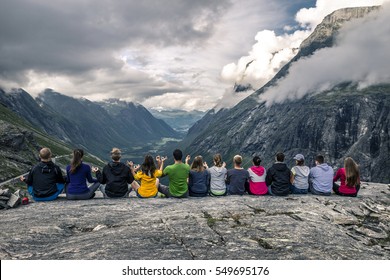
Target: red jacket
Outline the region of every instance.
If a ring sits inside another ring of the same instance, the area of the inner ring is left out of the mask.
[[[352,194],[356,193],[356,187],[354,186],[348,186],[346,183],[346,175],[345,168],[339,168],[337,172],[333,179],[333,182],[340,180],[341,184],[340,185],[339,192],[345,194]],[[359,184],[360,183],[360,179],[358,179]]]

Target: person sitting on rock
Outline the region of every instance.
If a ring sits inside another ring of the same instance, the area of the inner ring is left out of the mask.
[[[159,166],[158,170],[152,156],[148,154],[145,156],[144,161],[141,165],[134,166],[134,164],[131,160],[128,164],[131,170],[135,180],[140,181],[140,185],[134,183],[132,186],[136,193],[139,198],[146,198],[157,197],[158,191],[159,180],[158,178],[162,176],[163,172],[162,173],[164,162],[167,158],[158,156],[155,158]]]
[[[296,162],[296,166],[292,167],[291,170],[292,173],[290,189],[292,194],[307,194],[308,192],[309,184],[308,180],[310,172],[310,168],[309,167],[304,165],[305,159],[303,155],[301,154],[297,154],[294,158]]]
[[[332,168],[328,164],[324,163],[324,156],[320,155],[316,155],[315,162],[316,166],[310,169],[309,180],[309,190],[312,194],[330,196],[333,184],[333,178],[334,172]]]
[[[249,172],[241,167],[242,161],[242,157],[239,155],[235,155],[233,159],[234,168],[227,171],[226,185],[227,185],[228,194],[233,195],[242,195],[244,194],[247,187],[245,186],[248,184],[249,176]]]
[[[276,196],[286,196],[290,193],[290,189],[291,171],[284,162],[285,156],[282,152],[278,152],[275,157],[276,161],[272,166],[272,167],[267,170],[266,181],[267,187],[268,185],[268,190],[269,194]]]
[[[355,161],[351,157],[347,157],[344,161],[344,168],[340,168],[337,172],[333,179],[333,190],[337,195],[346,196],[356,197],[358,192],[360,188],[360,175],[359,168]],[[340,180],[341,185],[335,183]]]
[[[184,198],[188,197],[188,186],[187,181],[189,177],[190,165],[189,167],[188,162],[191,156],[187,155],[185,163],[182,162],[183,154],[181,150],[177,149],[173,151],[174,164],[167,166],[163,171],[163,176],[168,176],[169,180],[169,186],[167,186],[160,184],[158,188],[159,192],[163,194],[167,197]]]
[[[226,195],[227,192],[225,180],[226,180],[227,170],[225,167],[226,166],[225,162],[222,161],[222,158],[220,154],[216,154],[213,156],[213,160],[214,166],[207,168],[207,172],[209,173],[210,185],[210,195],[213,196],[222,196]]]
[[[56,199],[62,192],[64,188],[65,179],[59,166],[53,163],[51,150],[48,148],[42,148],[39,153],[40,162],[32,168],[27,177],[21,177],[21,180],[25,182],[28,186],[28,191],[32,197],[36,201],[51,201]]]
[[[84,154],[84,151],[81,149],[75,149],[73,152],[73,157],[71,161],[71,164],[66,167],[67,177],[66,194],[66,198],[70,200],[84,200],[93,198],[95,195],[95,191],[99,188],[100,184],[99,181],[91,176],[91,167],[88,165],[82,162]],[[89,183],[93,183],[91,186],[87,187],[87,180]]]
[[[135,183],[134,178],[131,171],[129,167],[120,161],[121,157],[121,151],[117,148],[112,148],[111,155],[112,161],[105,165],[102,172],[96,167],[92,168],[92,171],[95,173],[98,180],[101,184],[106,184],[100,186],[100,190],[103,194],[104,198],[124,198],[129,197],[129,193],[131,192],[132,188],[127,185]]]
[[[263,166],[259,165],[261,164],[261,160],[259,156],[254,156],[252,162],[253,162],[253,166],[249,168],[248,167],[249,177],[249,184],[247,190],[248,194],[255,195],[264,195],[268,193],[268,189],[266,183],[265,184],[266,174],[266,170]]]
[[[202,161],[203,160],[202,156],[196,156],[191,166],[191,169],[189,173],[189,181],[188,185],[189,191],[189,196],[198,197],[203,197],[208,195],[209,191],[209,174],[206,169],[207,167],[207,163]]]

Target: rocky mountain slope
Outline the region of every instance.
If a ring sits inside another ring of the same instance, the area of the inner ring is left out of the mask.
[[[62,158],[58,160],[57,163],[63,166],[69,163],[69,156],[72,151],[72,147],[56,138],[49,135],[28,122],[6,107],[0,104],[0,183],[9,179],[25,173],[38,162],[38,152],[40,148],[45,146],[50,147],[54,155]],[[102,162],[93,155],[88,154],[85,158],[88,162],[101,166]]]
[[[256,154],[261,156],[264,165],[268,167],[273,163],[275,152],[284,151],[291,167],[293,163],[292,157],[297,153],[303,153],[307,159],[307,164],[314,166],[314,156],[319,153],[323,153],[329,163],[335,167],[341,167],[344,156],[351,156],[360,164],[363,180],[390,183],[389,171],[390,167],[390,138],[389,134],[390,126],[390,84],[382,84],[359,90],[353,84],[347,83],[342,84],[329,91],[306,97],[298,101],[287,102],[266,107],[264,103],[259,102],[258,96],[262,94],[267,87],[271,86],[280,78],[288,74],[288,69],[292,62],[310,55],[317,49],[331,46],[340,26],[349,19],[359,17],[377,8],[350,8],[337,11],[326,17],[309,38],[302,43],[301,50],[293,60],[288,64],[266,85],[231,109],[227,109],[216,112],[211,111],[201,120],[190,129],[188,135],[182,144],[187,153],[204,155],[208,161],[215,152],[223,153],[225,160],[230,163],[233,156],[239,153],[244,155],[246,166],[250,165],[251,157]]]
[[[182,199],[138,199],[134,195],[129,199],[104,200],[98,197],[88,201],[68,201],[62,198],[56,201],[45,203],[33,203],[10,210],[1,212],[1,222],[5,225],[0,232],[0,259],[51,259],[72,259],[79,260],[118,259],[122,260],[141,259],[245,259],[330,260],[388,260],[390,256],[390,189],[388,185],[362,183],[362,188],[357,198],[335,196],[325,197],[310,195],[294,195],[287,197],[274,197],[232,196],[216,198],[211,197]]]
[[[123,147],[140,144],[152,140],[157,140],[163,137],[178,137],[178,133],[161,120],[155,118],[141,105],[137,106],[132,103],[125,103],[124,107],[118,108],[116,112],[108,111],[100,104],[84,99],[75,99],[50,90],[46,90],[36,99],[32,98],[28,93],[21,89],[17,89],[7,93],[0,89],[0,103],[14,112],[32,125],[50,135],[66,142],[73,146],[81,147],[101,157],[106,157],[110,149],[114,146]]]

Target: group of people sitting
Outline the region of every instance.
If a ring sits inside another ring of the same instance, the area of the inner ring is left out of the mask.
[[[67,199],[74,200],[92,199],[99,188],[105,198],[118,198],[129,197],[130,191],[135,191],[137,198],[148,198],[157,197],[159,193],[166,197],[184,198],[189,196],[198,197],[209,196],[242,195],[246,193],[253,195],[261,195],[286,196],[290,194],[305,194],[309,192],[316,195],[331,195],[332,191],[338,195],[356,197],[360,187],[359,168],[352,158],[347,157],[344,162],[344,167],[339,169],[335,175],[332,167],[325,163],[323,155],[318,155],[315,160],[316,167],[310,168],[306,166],[303,154],[298,154],[294,157],[296,165],[290,169],[284,164],[285,154],[277,153],[275,158],[276,162],[267,170],[261,165],[261,160],[259,156],[253,156],[253,166],[247,169],[242,168],[242,156],[236,155],[233,159],[234,168],[227,170],[220,154],[214,155],[212,168],[208,166],[201,156],[196,156],[189,166],[191,158],[188,154],[183,164],[183,154],[181,150],[177,149],[173,152],[174,164],[163,167],[167,157],[157,156],[155,160],[151,155],[146,155],[141,165],[136,165],[129,160],[126,164],[120,161],[122,152],[117,148],[113,148],[111,152],[112,161],[105,165],[102,171],[83,162],[84,151],[80,149],[74,149],[71,163],[66,168],[66,176],[64,176],[60,168],[51,160],[52,154],[49,148],[42,148],[39,154],[40,162],[32,168],[27,177],[20,177],[28,186],[28,191],[35,201],[48,201],[56,199],[60,193],[65,192]],[[169,180],[169,186],[161,184],[159,178],[167,176]],[[92,178],[92,172],[96,174],[96,178]]]

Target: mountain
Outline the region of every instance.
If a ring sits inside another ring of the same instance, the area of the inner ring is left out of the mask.
[[[191,127],[199,120],[205,115],[205,112],[194,110],[195,111],[173,110],[162,110],[150,109],[150,111],[155,117],[163,120],[174,129],[178,132],[184,135],[187,133],[189,128]]]
[[[49,89],[46,90],[35,99],[30,96],[27,92],[21,89],[17,89],[7,93],[1,90],[0,95],[0,102],[19,116],[35,127],[54,137],[58,138],[73,146],[81,147],[101,157],[106,157],[110,149],[115,146],[120,147],[126,147],[138,145],[142,145],[146,142],[151,141],[156,141],[164,137],[171,138],[177,138],[179,134],[163,121],[155,118],[142,106],[131,103],[122,102],[119,108],[113,101],[111,105],[112,110],[104,109],[111,106],[108,100],[104,105],[84,99],[76,99],[59,93]]]
[[[0,182],[4,181],[27,172],[31,167],[37,163],[38,159],[38,152],[41,147],[50,147],[55,157],[59,156],[62,158],[57,160],[57,164],[63,166],[69,163],[69,156],[73,149],[67,144],[47,134],[43,131],[37,128],[0,103]],[[102,162],[92,155],[86,155],[85,160],[96,165],[101,166]]]
[[[266,107],[264,103],[260,103],[258,96],[279,79],[288,74],[288,69],[293,62],[311,55],[318,49],[332,46],[336,35],[343,23],[354,18],[360,17],[378,8],[376,7],[363,8],[350,8],[337,11],[328,16],[324,20],[302,44],[299,52],[293,60],[281,69],[275,77],[266,85],[231,109],[225,109],[217,112],[211,111],[191,128],[187,136],[182,143],[186,153],[203,155],[209,160],[214,153],[220,152],[229,164],[233,156],[239,153],[244,155],[245,166],[250,165],[251,157],[256,154],[260,156],[263,160],[262,164],[268,167],[272,164],[276,152],[283,151],[288,159],[287,163],[291,166],[293,162],[292,158],[297,153],[303,153],[306,157],[308,165],[314,166],[314,156],[319,153],[323,153],[330,164],[335,167],[341,167],[344,156],[352,156],[360,165],[363,180],[389,183],[390,155],[390,116],[390,84],[375,85],[362,90],[350,83],[341,84],[331,90],[306,97],[297,101],[291,101]]]

